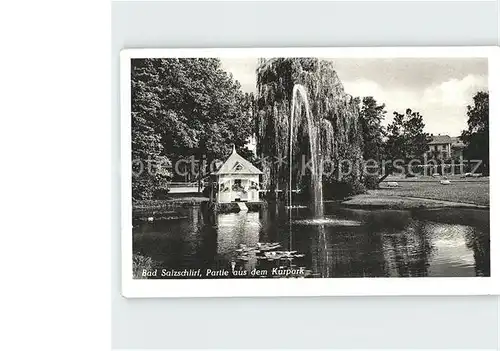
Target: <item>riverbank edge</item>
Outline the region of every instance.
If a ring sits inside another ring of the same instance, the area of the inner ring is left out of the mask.
[[[423,209],[446,208],[467,208],[489,210],[489,206],[470,203],[458,202],[411,196],[387,195],[381,195],[365,193],[352,196],[344,200],[325,200],[325,203],[334,202],[346,208],[361,209],[395,209],[400,210]],[[180,207],[185,208],[195,206],[207,205],[207,207],[217,213],[236,213],[240,212],[240,208],[237,203],[210,203],[208,198],[200,197],[195,198],[183,198],[164,200],[148,200],[134,203],[133,210],[135,218],[142,217],[147,218],[144,214],[149,213],[155,217],[159,215],[167,216],[173,219],[179,219],[184,217],[173,212]],[[267,201],[261,201],[257,202],[245,202],[249,212],[257,211],[268,206]]]
[[[396,209],[400,210],[421,209],[446,208],[468,208],[489,210],[489,206],[470,203],[458,202],[444,200],[432,199],[422,197],[390,195],[383,195],[385,196],[370,194],[358,194],[340,202],[340,205],[350,208],[361,209]]]
[[[134,221],[170,220],[184,219],[188,217],[184,214],[179,213],[179,209],[200,206],[204,203],[208,203],[209,199],[204,197],[188,197],[184,198],[178,198],[158,200],[140,200],[132,202],[132,217]]]
[[[207,209],[216,213],[237,213],[241,211],[240,207],[237,202],[229,203],[218,203],[210,202],[208,198],[202,197],[191,197],[187,198],[180,198],[161,200],[145,200],[134,202],[132,209],[134,219],[146,221],[150,219],[182,219],[187,217],[176,212],[180,208],[185,208],[202,206],[206,206]],[[254,202],[244,202],[249,212],[256,212],[268,206],[267,201],[258,201]]]

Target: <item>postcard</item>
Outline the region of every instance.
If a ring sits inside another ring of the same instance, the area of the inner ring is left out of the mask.
[[[488,154],[498,141],[490,137],[490,116],[500,113],[500,48],[492,47],[387,48],[126,49],[121,52],[122,248],[122,295],[129,297],[333,296],[390,295],[475,295],[498,294],[500,285],[497,220],[489,215],[491,206],[495,206],[489,186],[499,171]]]

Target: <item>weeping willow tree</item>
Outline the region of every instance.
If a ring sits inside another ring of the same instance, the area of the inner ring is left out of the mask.
[[[323,179],[324,197],[343,196],[362,191],[360,180],[362,161],[362,135],[359,118],[359,107],[355,100],[345,92],[343,86],[334,69],[332,62],[313,58],[277,58],[273,59],[261,59],[257,71],[257,110],[255,132],[257,139],[257,152],[259,157],[267,161],[262,164],[264,174],[263,184],[273,195],[277,189],[285,190],[289,182],[289,167],[292,167],[292,183],[297,185],[306,195],[309,191],[308,187],[307,172],[303,172],[302,154],[310,159],[309,143],[311,138],[318,138],[320,145],[320,157],[323,161]],[[290,144],[290,118],[293,99],[292,95],[294,84],[300,84],[306,88],[313,125],[313,136],[305,122],[305,108],[300,108],[294,122],[298,131],[293,152],[294,156],[293,163],[275,161],[282,159],[288,160]]]

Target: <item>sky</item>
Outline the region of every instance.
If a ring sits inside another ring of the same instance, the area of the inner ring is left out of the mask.
[[[394,110],[403,114],[407,108],[417,111],[423,116],[426,132],[434,134],[446,134],[452,136],[459,136],[462,130],[467,129],[467,123],[466,106],[472,104],[475,93],[480,90],[487,90],[488,84],[488,67],[486,58],[400,58],[392,59],[376,58],[372,59],[360,58],[340,58],[330,60],[334,62],[335,69],[344,86],[346,92],[354,97],[373,96],[379,103],[385,103],[387,113],[383,124],[386,125],[391,122]],[[223,58],[222,62],[223,68],[239,81],[244,92],[256,92],[256,76],[257,58]]]

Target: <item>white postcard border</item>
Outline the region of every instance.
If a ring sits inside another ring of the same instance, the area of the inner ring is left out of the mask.
[[[444,278],[435,277],[411,278],[347,278],[251,279],[196,279],[188,280],[132,279],[132,212],[131,137],[131,94],[130,59],[135,58],[189,57],[222,57],[226,58],[261,57],[364,57],[375,58],[418,57],[485,57],[489,58],[488,77],[488,85],[490,97],[490,136],[499,131],[499,123],[495,118],[500,113],[500,47],[384,47],[362,48],[291,48],[155,49],[124,49],[120,54],[121,167],[121,231],[122,295],[127,298],[152,297],[226,297],[295,296],[342,296],[443,295],[500,295],[500,258],[497,253],[499,242],[498,236],[499,222],[492,209],[498,208],[499,185],[494,182],[498,175],[500,163],[490,162],[490,255],[491,277]],[[498,149],[499,139],[490,137],[490,154],[494,156],[494,151]]]

